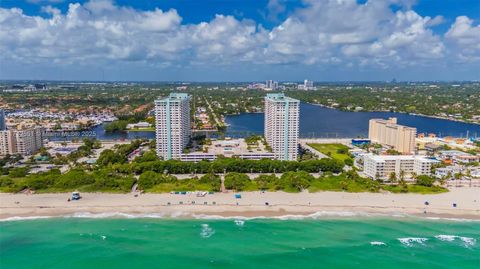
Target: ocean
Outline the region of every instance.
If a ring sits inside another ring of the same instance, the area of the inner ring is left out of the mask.
[[[0,269],[42,268],[58,269],[75,268],[126,268],[130,269],[153,268],[308,268],[435,268],[480,269],[480,222],[474,221],[434,220],[405,217],[340,217],[318,216],[314,218],[303,218],[289,217],[273,219],[211,219],[95,218],[57,218],[0,222]]]

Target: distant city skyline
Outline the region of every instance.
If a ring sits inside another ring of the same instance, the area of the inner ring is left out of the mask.
[[[272,80],[279,81],[302,81],[306,79],[316,82],[357,81],[472,81],[480,79],[480,0],[445,0],[440,2],[425,0],[253,0],[237,1],[213,0],[197,1],[181,0],[177,1],[77,0],[31,0],[21,1],[5,0],[0,2],[0,80],[129,81],[243,82]]]

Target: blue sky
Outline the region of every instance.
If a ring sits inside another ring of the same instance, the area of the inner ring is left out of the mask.
[[[389,80],[393,78],[400,80],[480,80],[480,0],[301,0],[161,0],[157,1],[97,0],[82,1],[52,0],[1,0],[0,8],[0,79],[111,80],[259,81],[273,79],[284,81],[310,79],[317,81]]]

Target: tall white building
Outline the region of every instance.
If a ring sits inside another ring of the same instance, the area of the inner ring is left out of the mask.
[[[4,156],[8,154],[12,155],[15,154],[19,154],[23,156],[28,156],[36,153],[43,145],[42,135],[43,133],[43,129],[39,127],[27,129],[19,130],[6,130],[0,131],[0,156]]]
[[[299,84],[298,87],[299,90],[314,90],[315,88],[314,89],[313,81],[308,80],[304,80],[304,83],[303,84]]]
[[[393,172],[398,179],[403,170],[405,178],[411,178],[412,174],[421,175],[431,175],[432,164],[439,163],[439,161],[427,158],[425,156],[405,155],[365,155],[363,158],[363,163],[364,173],[371,178],[376,179],[388,179]]]
[[[304,80],[304,89],[307,90],[313,90],[314,88],[313,81],[308,80]]]
[[[6,125],[5,114],[3,109],[0,109],[0,131],[6,130]]]
[[[265,90],[269,90],[274,91],[278,89],[278,82],[276,81],[271,80],[267,80],[265,85]]]
[[[276,159],[285,160],[296,160],[298,152],[299,120],[299,100],[290,98],[281,93],[277,93],[275,94],[268,94],[265,98],[265,137],[266,141],[271,148],[274,154]]]
[[[190,95],[183,93],[171,93],[168,97],[161,99],[155,101],[156,133],[156,149],[157,155],[165,160],[174,159],[180,159],[183,151],[187,145],[190,139],[191,133],[190,108]]]

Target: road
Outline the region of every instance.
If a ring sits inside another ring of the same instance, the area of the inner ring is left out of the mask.
[[[215,121],[216,127],[217,125],[217,128],[224,125],[223,122],[220,121],[217,116],[214,112],[212,108],[210,103],[207,98],[204,98],[204,99],[208,106],[210,113],[212,114]]]

